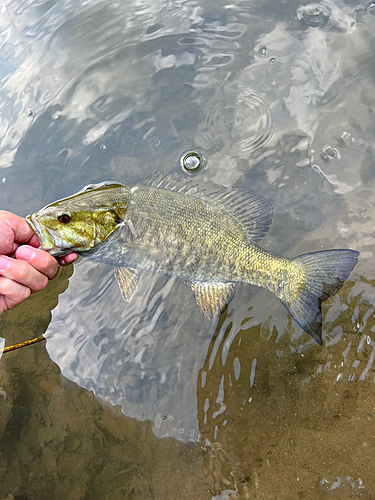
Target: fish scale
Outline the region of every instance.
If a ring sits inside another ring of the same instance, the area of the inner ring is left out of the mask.
[[[150,246],[163,250],[158,252],[152,267],[160,272],[172,273],[185,278],[194,277],[204,279],[223,279],[227,281],[232,281],[229,266],[229,257],[234,254],[238,254],[241,246],[244,253],[247,248],[245,234],[226,213],[210,208],[205,201],[174,192],[151,187],[140,187],[134,194],[125,220],[124,226],[130,225],[137,228],[137,233],[135,237],[129,229],[124,228],[120,238],[138,247],[142,245]],[[205,275],[200,274],[202,268],[205,268]],[[138,262],[128,263],[137,267]]]
[[[126,301],[130,301],[136,292],[139,280],[139,270],[148,270],[182,278],[191,289],[198,306],[205,317],[211,319],[219,315],[223,307],[231,301],[238,282],[260,286],[276,294],[299,325],[320,345],[322,325],[321,303],[339,290],[357,262],[358,252],[351,250],[330,250],[311,253],[288,259],[274,255],[257,245],[267,232],[272,220],[272,206],[260,195],[244,188],[224,188],[214,194],[205,194],[185,178],[157,173],[147,179],[143,184],[128,186],[119,183],[92,185],[73,196],[50,204],[27,218],[38,237],[41,247],[56,257],[75,251],[94,260],[113,265],[122,296]]]

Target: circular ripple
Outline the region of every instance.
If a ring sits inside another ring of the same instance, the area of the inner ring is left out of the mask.
[[[297,18],[310,28],[322,28],[327,31],[334,31],[346,33],[350,33],[354,31],[356,26],[355,15],[354,9],[351,10],[344,7],[340,7],[336,5],[329,0],[322,0],[318,3],[312,3],[301,6],[297,9]]]
[[[301,6],[297,11],[297,15],[299,19],[304,21],[307,25],[311,27],[324,26],[329,21],[330,15],[330,11],[327,6],[317,3],[312,3],[307,5]]]
[[[197,144],[211,153],[224,149],[229,153],[244,158],[250,157],[258,149],[267,147],[273,141],[276,131],[274,127],[270,106],[264,96],[256,91],[248,88],[241,88],[231,85],[217,93],[213,99],[207,103],[204,113],[204,120],[198,129]]]
[[[340,154],[337,148],[335,148],[327,144],[328,145],[324,145],[321,151],[321,157],[325,160],[329,161],[330,160],[338,159],[340,158]]]

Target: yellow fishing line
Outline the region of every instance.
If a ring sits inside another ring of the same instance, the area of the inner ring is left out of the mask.
[[[4,353],[16,350],[30,345],[41,341],[46,340],[45,337],[41,336],[36,338],[35,338],[21,343],[6,347],[2,350],[0,350],[0,353]]]

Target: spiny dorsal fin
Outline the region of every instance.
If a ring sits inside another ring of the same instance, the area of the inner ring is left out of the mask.
[[[232,300],[236,287],[234,283],[201,283],[187,282],[187,285],[192,289],[196,302],[204,316],[208,319],[212,319],[220,315],[222,308]]]
[[[163,170],[152,175],[145,180],[143,184],[147,186],[174,191],[182,194],[186,194],[197,197],[206,201],[226,208],[229,212],[242,226],[249,240],[256,243],[263,239],[267,232],[272,222],[273,209],[270,203],[260,195],[250,190],[240,187],[224,188],[217,192],[210,194],[206,194],[204,190],[199,191],[197,186],[192,186],[191,181],[183,177],[178,176],[174,176],[170,173],[164,176]]]
[[[115,277],[117,281],[122,297],[126,302],[130,302],[136,291],[138,286],[139,278],[138,274],[135,270],[125,267],[116,267],[115,270]]]
[[[203,196],[205,200],[220,204],[226,208],[234,218],[236,218],[242,225],[247,234],[248,239],[256,243],[263,239],[267,232],[272,222],[273,209],[271,204],[264,198],[260,195],[248,189],[237,187],[232,188],[224,188],[215,193]]]
[[[142,184],[146,186],[152,187],[156,187],[156,183],[157,185],[163,177],[164,175],[163,171],[157,171],[149,176],[144,180]]]
[[[170,173],[165,176],[162,170],[148,177],[143,183],[143,185],[151,187],[155,187],[161,189],[166,189],[171,191],[175,191],[182,194],[188,194],[194,196],[199,196],[198,185],[192,186],[192,181],[178,175],[174,176]]]

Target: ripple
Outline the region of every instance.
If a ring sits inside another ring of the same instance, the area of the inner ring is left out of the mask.
[[[335,148],[327,144],[325,145],[324,145],[321,151],[321,157],[325,160],[329,160],[340,159],[340,154],[337,148]]]
[[[341,7],[328,0],[324,0],[317,3],[312,3],[301,6],[297,9],[297,15],[298,19],[311,28],[323,28],[329,31],[336,31],[344,33],[350,33],[354,31],[356,24],[353,8],[345,6]]]
[[[329,20],[330,15],[330,11],[327,6],[322,5],[318,3],[312,3],[307,5],[301,6],[297,11],[297,15],[299,19],[304,21],[308,26],[313,27],[322,26],[326,24]]]
[[[364,1],[357,3],[359,4],[355,7],[358,12],[363,11],[371,15],[375,15],[375,4],[374,0],[364,0]]]
[[[272,143],[276,133],[270,105],[262,94],[250,88],[245,88],[230,84],[221,91],[217,93],[213,99],[209,101],[204,112],[204,119],[200,127],[197,142],[201,147],[211,152],[210,153],[224,149],[229,149],[231,154],[244,158],[247,158],[260,148],[265,148]]]

